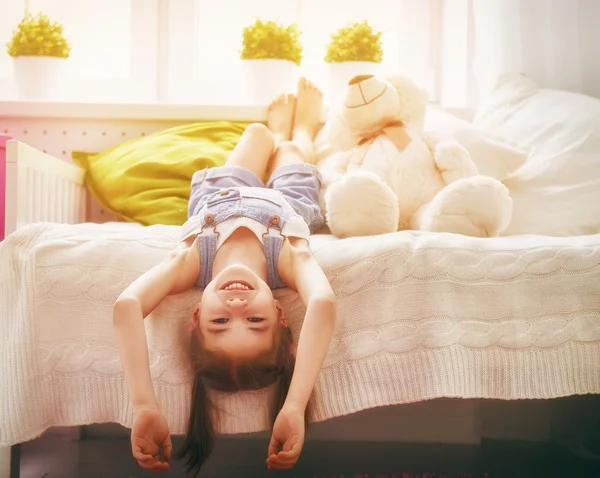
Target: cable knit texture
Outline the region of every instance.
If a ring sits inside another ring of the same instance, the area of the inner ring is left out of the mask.
[[[337,295],[339,319],[333,340],[317,386],[314,420],[320,421],[374,407],[444,397],[515,399],[550,398],[575,394],[600,393],[600,236],[557,238],[533,236],[481,239],[445,234],[403,232],[375,237],[339,239],[328,236],[313,236],[311,244]],[[122,290],[142,273],[162,260],[177,242],[181,229],[171,226],[142,227],[124,224],[80,225],[35,224],[23,228],[0,243],[0,447],[36,438],[48,427],[114,422],[131,427],[132,415],[125,378],[119,360],[112,323],[112,305]],[[185,433],[190,397],[190,369],[187,357],[189,320],[194,303],[201,298],[199,290],[167,298],[146,320],[151,372],[156,393],[173,435]],[[218,393],[218,430],[222,433],[252,432],[268,428],[265,391],[227,395]],[[289,290],[277,291],[297,338],[305,310],[298,296]]]

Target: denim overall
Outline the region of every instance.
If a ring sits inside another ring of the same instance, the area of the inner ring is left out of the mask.
[[[264,232],[262,238],[268,269],[267,283],[271,289],[286,288],[279,275],[277,267],[280,253],[285,237],[282,233],[284,227],[289,218],[298,215],[287,202],[279,191],[265,188],[245,187],[224,188],[207,197],[205,204],[198,209],[197,216],[202,218],[201,232],[197,235],[201,269],[197,285],[203,289],[212,280],[212,269],[215,258],[219,233],[218,225],[229,218],[242,216],[260,222],[264,227]]]

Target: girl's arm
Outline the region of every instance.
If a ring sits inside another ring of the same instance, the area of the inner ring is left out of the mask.
[[[312,255],[305,240],[292,240],[292,259],[295,287],[307,309],[301,331],[297,348],[295,369],[286,400],[286,405],[305,409],[311,395],[328,350],[336,320],[335,298],[330,283],[319,265]]]
[[[123,291],[115,303],[113,317],[117,346],[129,388],[131,401],[134,410],[150,407],[154,408],[158,406],[153,388],[149,368],[148,349],[143,319],[159,305],[168,295],[181,293],[193,287],[199,274],[200,267],[196,241],[189,247],[183,247],[173,250],[166,259],[142,275]]]

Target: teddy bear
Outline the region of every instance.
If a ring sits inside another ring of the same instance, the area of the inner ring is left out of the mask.
[[[330,115],[317,139],[317,166],[323,178],[322,205],[330,232],[339,237],[371,235],[395,232],[401,230],[416,230],[454,233],[478,237],[497,237],[510,223],[512,212],[512,200],[506,187],[496,178],[479,174],[476,164],[463,146],[451,138],[422,132],[428,101],[427,92],[410,79],[403,76],[385,78],[372,75],[359,75],[349,82],[341,103],[332,107]]]

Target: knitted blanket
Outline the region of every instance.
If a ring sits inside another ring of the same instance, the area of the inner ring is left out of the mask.
[[[314,420],[320,421],[374,407],[446,397],[512,399],[549,398],[575,394],[600,393],[600,236],[557,238],[531,236],[481,239],[445,234],[405,232],[374,237],[338,240],[330,236],[313,236],[311,247],[330,280],[337,297],[339,318],[333,341],[317,386]],[[132,412],[114,338],[111,307],[120,292],[139,275],[163,259],[178,240],[179,228],[171,226],[142,227],[124,224],[76,225],[35,224],[23,228],[0,244],[0,447],[38,437],[47,427],[113,422],[131,427]],[[150,365],[156,393],[173,434],[184,434],[189,407],[190,370],[187,358],[189,320],[193,304],[200,299],[200,291],[194,290],[166,299],[145,321],[150,353]],[[217,394],[219,433],[256,432],[268,428],[265,390],[251,393]],[[294,334],[298,335],[304,311],[300,298],[289,290],[278,291]]]

